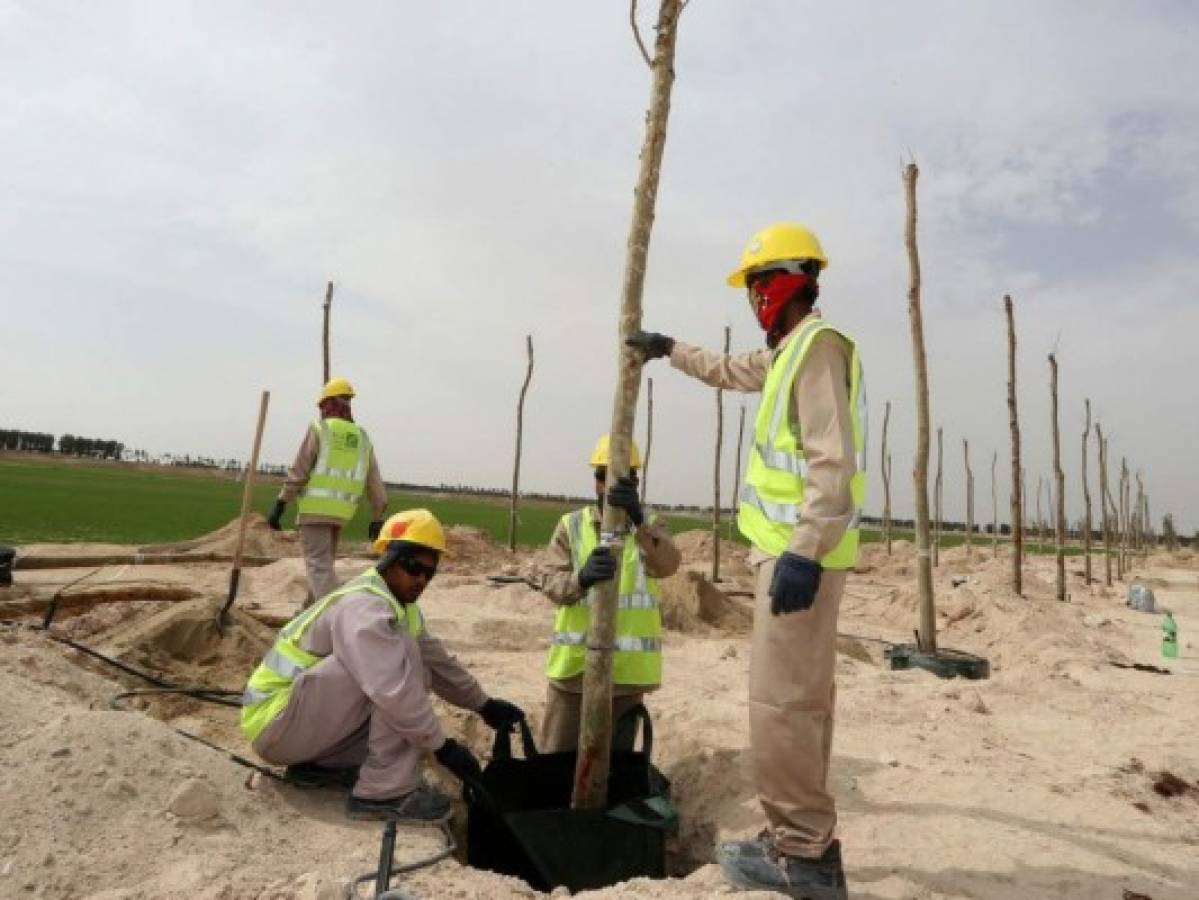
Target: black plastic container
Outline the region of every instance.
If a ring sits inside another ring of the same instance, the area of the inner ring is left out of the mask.
[[[677,829],[677,812],[669,799],[670,783],[651,763],[652,727],[644,705],[629,711],[641,721],[644,748],[639,751],[613,751],[611,758],[608,807],[603,810],[571,810],[570,805],[577,753],[573,752],[542,754],[537,751],[527,724],[522,723],[523,760],[512,756],[510,734],[497,732],[491,763],[484,770],[481,783],[467,786],[468,824],[467,862],[472,866],[518,877],[542,892],[564,885],[573,892],[604,887],[636,877],[665,878],[665,836]]]

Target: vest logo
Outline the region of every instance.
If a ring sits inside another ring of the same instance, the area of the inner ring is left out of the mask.
[[[348,449],[357,449],[359,445],[359,440],[358,435],[351,433],[347,433],[345,436],[345,444]]]

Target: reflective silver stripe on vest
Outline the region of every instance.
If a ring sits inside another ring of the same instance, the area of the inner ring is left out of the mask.
[[[799,509],[797,505],[780,503],[767,500],[759,495],[756,489],[747,482],[742,487],[740,498],[741,502],[754,506],[771,522],[795,526],[799,519]]]
[[[271,698],[275,694],[271,693],[258,691],[248,686],[243,691],[241,702],[241,706],[247,707]]]
[[[273,647],[264,656],[263,665],[285,679],[292,680],[305,670],[306,666],[295,661],[285,656]]]
[[[335,500],[355,504],[358,499],[358,495],[353,493],[339,491],[327,488],[313,487],[306,487],[304,491],[305,496],[312,498]]]
[[[805,458],[786,451],[768,449],[765,445],[755,444],[755,448],[764,464],[768,468],[785,472],[802,478],[806,478],[808,466]]]
[[[371,452],[371,443],[366,431],[359,426],[359,431],[360,441],[358,462],[352,474],[352,479],[356,482],[365,483],[367,477]]]
[[[322,418],[313,422],[318,432],[318,455],[310,474],[324,473],[327,469],[331,443],[331,430],[326,420]]]
[[[614,649],[621,652],[661,652],[661,640],[657,638],[648,638],[621,636],[617,636],[614,641]],[[586,632],[555,632],[552,638],[552,643],[561,646],[579,646],[585,644],[587,636]]]
[[[659,606],[658,599],[647,592],[637,592],[637,593],[618,595],[617,609],[651,609]],[[585,607],[592,607],[592,591],[588,592],[576,605]]]
[[[792,383],[804,355],[800,349],[812,332],[826,324],[823,319],[817,318],[802,328],[788,349],[791,354],[785,374],[776,397],[767,439],[769,445],[776,445],[779,428],[785,419],[785,413],[789,405],[790,393],[787,389]]]

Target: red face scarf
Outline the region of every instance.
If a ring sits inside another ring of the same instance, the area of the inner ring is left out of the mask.
[[[775,272],[769,274],[757,281],[751,290],[751,303],[760,325],[767,335],[776,339],[782,335],[776,334],[776,324],[782,309],[810,283],[810,276],[802,273]]]
[[[321,401],[318,405],[322,418],[337,418],[352,422],[351,406],[349,401],[340,397],[330,397]]]

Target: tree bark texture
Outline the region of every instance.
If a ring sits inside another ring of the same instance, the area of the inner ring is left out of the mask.
[[[1127,548],[1129,528],[1129,474],[1126,459],[1122,457],[1119,486],[1120,500],[1118,519],[1118,526],[1120,530],[1120,542],[1118,560],[1118,574],[1121,579],[1125,577],[1127,570]]]
[[[615,479],[628,473],[635,411],[643,359],[624,344],[625,339],[640,328],[643,289],[670,107],[677,27],[683,0],[660,0],[652,68],[651,97],[646,122],[622,283],[621,309],[617,339],[618,378],[612,413],[609,477]],[[610,763],[612,671],[617,605],[617,584],[615,579],[597,584],[587,639],[587,659],[583,685],[580,737],[571,805],[577,809],[601,809],[606,805]],[[625,512],[605,503],[601,528],[601,542],[618,554],[622,546],[625,524]]]
[[[531,334],[526,336],[527,354],[527,368],[519,395],[516,414],[516,429],[514,459],[510,504],[509,525],[509,550],[514,551],[516,547],[520,467],[521,463],[523,430],[523,410],[534,367],[534,352]]]
[[[1012,557],[1012,591],[1018,596],[1023,595],[1022,574],[1024,547],[1023,516],[1023,495],[1020,433],[1017,402],[1016,361],[1016,338],[1013,305],[1010,295],[1004,295],[1004,305],[1007,327],[1008,365],[1007,400],[1011,441],[1012,488],[1011,493],[1011,521],[1013,552]]]
[[[333,281],[328,281],[323,306],[322,346],[323,350],[323,384],[328,382],[331,377],[330,348],[330,316],[334,285]]]
[[[1055,353],[1048,356],[1050,371],[1051,412],[1056,511],[1055,520],[1056,595],[1058,600],[1063,602],[1067,599],[1066,590],[1065,555],[1066,528],[1065,513],[1065,478],[1061,463],[1059,416],[1058,365]]]
[[[1102,425],[1097,422],[1095,427],[1098,452],[1100,491],[1103,539],[1103,550],[1105,574],[1105,586],[1112,587],[1112,537],[1109,511],[1111,507],[1111,497],[1108,479],[1107,456],[1107,441],[1102,432]]]
[[[890,556],[892,552],[891,499],[890,488],[890,459],[887,448],[891,402],[886,400],[882,436],[882,444],[880,454],[880,465],[884,489],[883,526],[883,537],[887,555]]]
[[[1088,478],[1088,446],[1091,427],[1091,417],[1090,400],[1085,399],[1085,427],[1082,436],[1081,446],[1082,484],[1084,499],[1083,539],[1084,551],[1084,573],[1085,583],[1089,586],[1092,582],[1092,509]]]
[[[972,554],[972,540],[974,528],[974,478],[969,459],[969,447],[968,440],[963,437],[963,442],[966,488],[966,553],[969,558]]]
[[[916,384],[917,436],[913,473],[916,520],[917,565],[919,609],[918,642],[921,650],[933,653],[936,649],[936,624],[929,533],[928,473],[930,423],[928,379],[921,304],[921,276],[917,240],[917,203],[916,188],[918,169],[914,162],[904,166],[903,177],[906,205],[905,242],[909,266],[908,301]]]
[[[647,495],[648,475],[653,436],[653,378],[647,378],[647,421],[646,443],[641,474],[641,499],[643,506],[647,501]]]
[[[711,580],[714,585],[719,580],[720,566],[721,472],[723,437],[723,391],[717,387],[715,392],[716,412],[715,444],[714,452],[712,534],[713,543],[711,569]],[[725,325],[724,334],[724,355],[728,355],[731,348],[731,328]]]
[[[1042,502],[1043,478],[1038,475],[1036,499],[1036,515],[1035,526],[1037,537],[1037,553],[1043,552],[1044,538],[1045,529],[1042,508]]]

